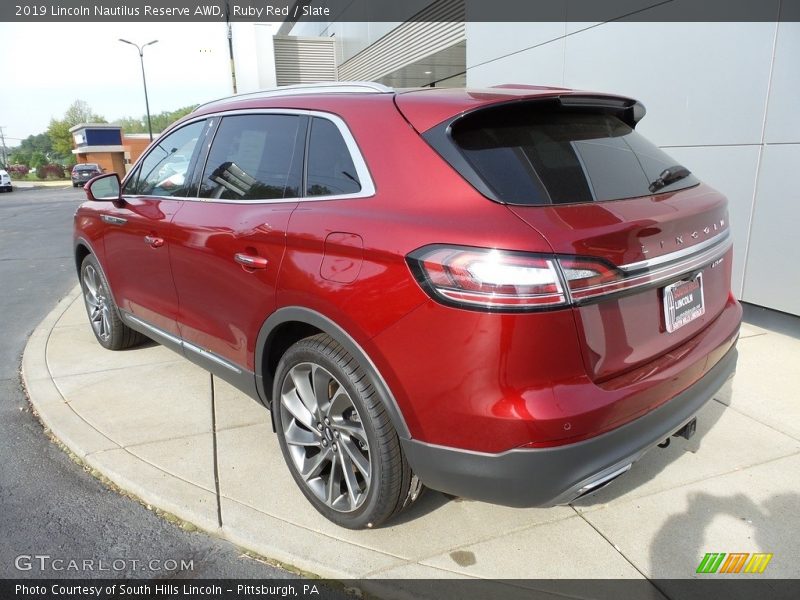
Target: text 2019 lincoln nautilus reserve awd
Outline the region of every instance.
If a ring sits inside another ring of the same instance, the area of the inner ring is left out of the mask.
[[[75,257],[90,322],[99,343],[112,351],[133,346],[147,336],[179,352],[267,406],[286,462],[300,489],[320,513],[350,529],[377,526],[412,502],[424,487],[459,496],[518,507],[564,504],[602,487],[626,471],[645,452],[674,434],[691,436],[696,414],[734,371],[741,309],[731,292],[731,239],[726,199],[634,130],[646,110],[629,97],[513,84],[489,89],[393,89],[370,82],[294,86],[206,103],[162,134],[121,182],[115,173],[98,176],[86,185],[88,199],[75,215]]]

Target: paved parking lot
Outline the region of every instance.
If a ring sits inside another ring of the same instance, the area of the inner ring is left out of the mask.
[[[324,577],[343,578],[691,578],[705,552],[762,552],[775,554],[761,577],[798,578],[800,482],[800,338],[747,323],[743,325],[737,376],[699,414],[697,435],[689,441],[674,437],[668,449],[654,449],[611,486],[570,506],[542,509],[513,509],[453,498],[429,491],[413,508],[381,530],[351,531],[335,526],[317,514],[295,486],[281,456],[266,410],[234,389],[166,349],[154,344],[118,353],[104,351],[93,339],[77,288],[44,320],[29,341],[23,363],[23,372],[32,402],[47,426],[78,456],[123,488],[154,505],[258,553]],[[214,430],[212,415],[212,390],[216,406]]]
[[[117,577],[142,577],[164,575],[163,571],[134,567],[131,560],[154,561],[158,569],[168,560],[192,562],[191,576],[199,578],[226,577],[280,577],[288,574],[265,564],[244,558],[234,545],[218,538],[179,529],[147,509],[115,492],[85,472],[43,434],[41,425],[31,413],[19,376],[20,357],[32,332],[58,299],[71,290],[77,280],[71,248],[71,224],[76,207],[86,197],[82,190],[66,188],[20,190],[0,195],[0,355],[0,475],[0,598],[11,597],[12,591],[6,593],[2,583],[19,578],[51,578],[78,573],[66,573],[51,561],[34,564],[30,570],[21,570],[15,562],[20,555],[49,555],[53,560],[77,558],[108,562],[117,558],[129,559]],[[82,572],[87,578],[107,574],[87,569]]]

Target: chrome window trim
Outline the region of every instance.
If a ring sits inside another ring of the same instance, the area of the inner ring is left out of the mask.
[[[685,258],[701,252],[718,244],[721,244],[730,237],[730,229],[726,229],[711,238],[697,244],[657,257],[623,265],[618,267],[622,272],[629,273],[646,269],[651,269],[658,266]]]
[[[229,204],[246,204],[251,205],[285,203],[330,201],[334,200],[357,199],[373,197],[376,192],[375,185],[368,167],[357,143],[349,128],[343,119],[337,115],[328,112],[313,110],[285,108],[265,108],[261,109],[237,109],[204,114],[180,123],[181,128],[197,121],[230,116],[236,116],[260,114],[275,115],[304,116],[327,119],[335,125],[344,139],[357,173],[361,187],[360,191],[354,193],[322,196],[282,198],[278,199],[244,200],[204,198],[193,196],[188,197],[166,196],[162,198],[183,201]],[[126,195],[130,198],[146,198],[154,196],[142,195]],[[170,135],[175,128],[167,131],[162,135]],[[137,161],[136,165],[147,156],[143,154],[143,158]]]

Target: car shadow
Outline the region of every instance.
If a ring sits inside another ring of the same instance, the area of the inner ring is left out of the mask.
[[[430,513],[434,512],[452,501],[461,501],[461,499],[430,489],[423,488],[422,494],[413,504],[387,523],[388,526],[392,526],[399,525],[414,521]]]
[[[759,306],[742,302],[744,314],[744,322],[763,329],[791,337],[795,339],[800,339],[800,318],[796,316]]]
[[[703,438],[714,426],[723,414],[730,402],[731,379],[727,381],[711,401],[698,413],[696,434],[689,440],[677,437],[670,437],[670,445],[665,448],[654,447],[633,465],[632,469],[606,487],[570,504],[575,507],[589,507],[608,503],[638,488],[659,475],[668,465],[677,460],[686,452],[696,453],[701,447]],[[425,488],[423,496],[391,521],[391,525],[400,524],[411,521],[434,511],[451,502],[473,501]]]
[[[800,513],[796,510],[800,503],[800,495],[792,492],[773,495],[760,504],[744,493],[727,496],[716,495],[706,492],[696,492],[688,495],[686,509],[669,517],[655,535],[649,548],[650,578],[659,580],[659,589],[669,597],[706,600],[708,589],[691,585],[693,578],[704,579],[726,577],[734,579],[738,585],[754,580],[754,575],[742,573],[725,575],[718,573],[697,574],[697,570],[706,553],[746,553],[761,552],[774,554],[761,579],[779,577],[784,578],[797,576],[793,565],[798,552],[796,533],[800,528]],[[726,532],[726,540],[715,541],[708,539],[711,523],[721,517],[732,521]],[[753,598],[753,588],[745,587],[739,590],[726,588],[728,598]],[[738,537],[734,531],[742,529],[733,525],[738,520],[745,528]],[[729,539],[739,537],[734,546]],[[690,578],[689,584],[679,578]]]
[[[629,493],[656,478],[665,468],[678,459],[686,452],[697,453],[702,447],[703,439],[723,415],[729,403],[731,380],[728,380],[711,401],[706,404],[697,415],[697,428],[694,436],[688,440],[680,437],[669,437],[669,445],[665,448],[655,447],[650,449],[641,459],[634,463],[631,470],[612,482],[607,486],[570,504],[576,507],[590,507],[611,502]]]
[[[155,347],[161,345],[157,342],[149,338],[146,338],[140,343],[134,346],[127,348],[122,349],[117,351],[122,352],[135,351]]]

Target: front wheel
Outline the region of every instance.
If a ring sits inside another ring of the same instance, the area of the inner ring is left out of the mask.
[[[272,408],[282,453],[293,477],[305,496],[320,513],[338,525],[353,529],[376,527],[415,499],[419,491],[400,446],[399,439],[386,411],[360,365],[331,336],[321,334],[296,342],[281,358],[274,381]]]
[[[131,329],[121,321],[118,310],[110,293],[109,286],[95,257],[90,254],[85,257],[82,263],[80,271],[80,280],[85,306],[93,332],[97,340],[104,348],[112,350],[121,350],[137,345],[146,339],[143,335]]]

